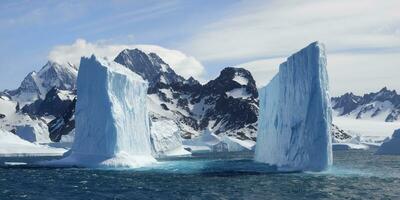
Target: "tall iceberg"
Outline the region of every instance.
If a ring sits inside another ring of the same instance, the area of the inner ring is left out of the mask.
[[[141,77],[120,65],[114,62],[92,56],[91,58],[82,58],[79,70],[77,83],[76,124],[75,135],[75,139],[68,157],[57,161],[50,162],[50,164],[59,165],[72,165],[88,167],[138,167],[149,164],[156,161],[152,155],[152,149],[150,141],[150,135],[149,120],[146,103],[147,96],[147,83]]]
[[[332,118],[328,88],[328,77],[326,67],[326,58],[324,44],[315,42],[289,57],[286,62],[280,65],[278,74],[273,78],[269,84],[259,90],[260,102],[260,106],[258,126],[258,134],[255,157],[255,161],[262,162],[277,166],[278,169],[284,171],[321,171],[327,169],[332,163],[332,150],[330,133],[330,129]]]

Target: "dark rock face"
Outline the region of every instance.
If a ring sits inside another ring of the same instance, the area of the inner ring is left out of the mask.
[[[346,93],[340,97],[336,97],[332,98],[332,102],[335,102],[334,106],[331,108],[336,109],[344,108],[340,115],[344,115],[348,114],[358,107],[362,99],[362,97],[354,95],[353,93]]]
[[[166,84],[170,84],[174,82],[180,82],[184,81],[184,78],[176,74],[157,54],[153,53],[147,54],[143,52],[138,49],[134,49],[132,50],[126,49],[119,54],[115,59],[116,62],[125,66],[136,73],[143,77],[144,79],[149,81],[149,87],[153,87],[159,83]]]
[[[351,93],[347,93],[339,97],[332,98],[332,108],[337,111],[338,111],[340,116],[349,115],[354,115],[357,119],[366,118],[373,118],[378,116],[384,113],[390,113],[385,116],[385,122],[391,122],[400,120],[400,95],[394,90],[389,90],[385,87],[378,92],[366,94],[362,96],[358,96]]]
[[[250,139],[255,140],[258,109],[258,94],[255,82],[250,72],[244,69],[238,68],[225,68],[217,78],[204,85],[202,85],[192,77],[186,79],[176,74],[174,70],[159,57],[153,53],[147,54],[137,49],[132,50],[124,50],[116,57],[115,61],[140,75],[149,82],[149,86],[148,93],[155,106],[150,108],[152,114],[152,118],[163,117],[172,118],[182,130],[184,137],[188,138],[192,137],[203,130],[207,127],[217,134],[222,133],[244,139]],[[170,113],[169,117],[161,115],[157,111],[161,109]],[[236,95],[228,95],[232,91],[236,91]]]
[[[36,100],[34,103],[26,105],[20,111],[31,116],[39,117],[42,116],[49,116],[49,115],[57,117],[62,116],[68,109],[70,105],[73,101],[73,97],[76,96],[74,91],[72,91],[60,90],[55,87],[53,87],[46,95],[45,99],[44,100],[40,99]]]
[[[341,129],[337,126],[333,124],[332,124],[331,128],[331,132],[332,138],[335,142],[336,139],[338,141],[350,139],[352,138],[352,136],[343,130]]]
[[[201,90],[196,90],[191,101],[191,102],[196,103],[204,102],[210,109],[205,110],[200,121],[200,130],[209,127],[217,134],[228,132],[227,135],[234,136],[240,139],[248,139],[255,140],[257,117],[258,119],[258,93],[255,82],[249,71],[241,68],[234,68],[228,67],[221,71],[220,75],[214,80],[212,80],[203,86]],[[243,84],[234,80],[238,77],[246,82]],[[230,91],[237,91],[238,95],[230,95]],[[216,126],[221,126],[221,128],[215,130]],[[209,122],[216,122],[212,124]]]
[[[132,50],[123,50],[115,59],[115,61],[141,76],[149,82],[148,92],[150,116],[152,120],[156,120],[160,118],[167,118],[173,120],[182,131],[182,137],[187,138],[192,138],[207,128],[211,129],[215,134],[224,134],[242,139],[256,140],[256,133],[258,109],[258,94],[255,82],[249,71],[239,68],[225,68],[217,78],[204,85],[202,85],[192,77],[185,79],[179,75],[157,55],[153,53],[147,54],[137,49]],[[48,124],[50,135],[52,141],[60,141],[62,136],[67,134],[74,129],[74,119],[73,115],[76,98],[69,106],[64,113]]]
[[[48,125],[49,134],[50,138],[53,142],[58,142],[60,141],[62,136],[65,135],[69,134],[75,127],[75,121],[74,117],[76,101],[75,97],[74,100],[69,104],[67,109],[66,110],[62,115],[51,121]]]

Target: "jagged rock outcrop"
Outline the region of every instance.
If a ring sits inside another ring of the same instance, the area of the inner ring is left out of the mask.
[[[23,106],[31,103],[38,99],[44,99],[46,95],[51,89],[55,87],[61,90],[74,90],[76,86],[77,72],[77,67],[71,64],[59,64],[55,62],[48,61],[41,69],[38,73],[34,71],[28,74],[24,79],[19,87],[15,90],[7,90],[3,92],[12,98],[11,99],[18,102]]]
[[[182,136],[186,138],[195,137],[207,127],[211,129],[215,134],[224,134],[237,137],[241,139],[246,139],[255,140],[256,126],[258,107],[258,95],[255,82],[251,74],[247,70],[239,68],[225,68],[216,79],[202,85],[192,77],[186,79],[176,74],[174,70],[159,57],[153,53],[147,54],[137,49],[132,50],[124,50],[116,57],[115,61],[125,66],[134,72],[142,76],[145,80],[149,81],[149,88],[148,92],[150,100],[149,103],[150,112],[154,118],[158,118],[165,117],[176,122],[182,131]]]
[[[61,116],[65,113],[69,111],[68,110],[74,99],[76,95],[75,91],[64,90],[60,90],[55,87],[54,87],[45,95],[47,96],[43,99],[45,100],[39,99],[34,102],[34,103],[26,105],[21,109],[21,112],[35,117],[48,116],[60,117]]]

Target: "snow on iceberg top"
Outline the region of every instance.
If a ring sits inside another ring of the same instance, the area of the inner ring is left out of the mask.
[[[317,41],[310,44],[306,47],[288,57],[286,61],[281,64],[279,68],[281,68],[286,65],[286,64],[292,60],[296,60],[296,58],[301,58],[305,56],[303,55],[309,55],[310,59],[311,57],[320,58],[318,59],[327,57],[326,56],[325,51],[325,45],[322,43],[318,41]],[[316,54],[318,54],[318,56],[313,56]]]
[[[143,82],[148,83],[142,77],[137,74],[133,72],[127,68],[114,61],[110,60],[106,57],[103,58],[97,57],[93,54],[90,58],[84,57],[81,58],[81,63],[84,62],[96,62],[100,64],[101,66],[102,67],[107,68],[112,72],[121,74],[129,76],[127,76],[130,80]]]

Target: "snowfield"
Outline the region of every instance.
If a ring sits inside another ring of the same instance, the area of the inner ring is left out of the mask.
[[[353,134],[363,136],[361,137],[372,138],[383,139],[387,137],[390,137],[394,131],[395,130],[399,128],[400,128],[400,122],[387,122],[374,120],[370,120],[356,119],[348,117],[334,117],[333,119],[333,123],[337,125],[342,129],[347,131]]]
[[[53,148],[48,146],[36,144],[27,141],[22,139],[16,135],[10,132],[0,129],[0,156],[2,157],[15,156],[60,156],[64,154],[67,150],[62,148]]]

